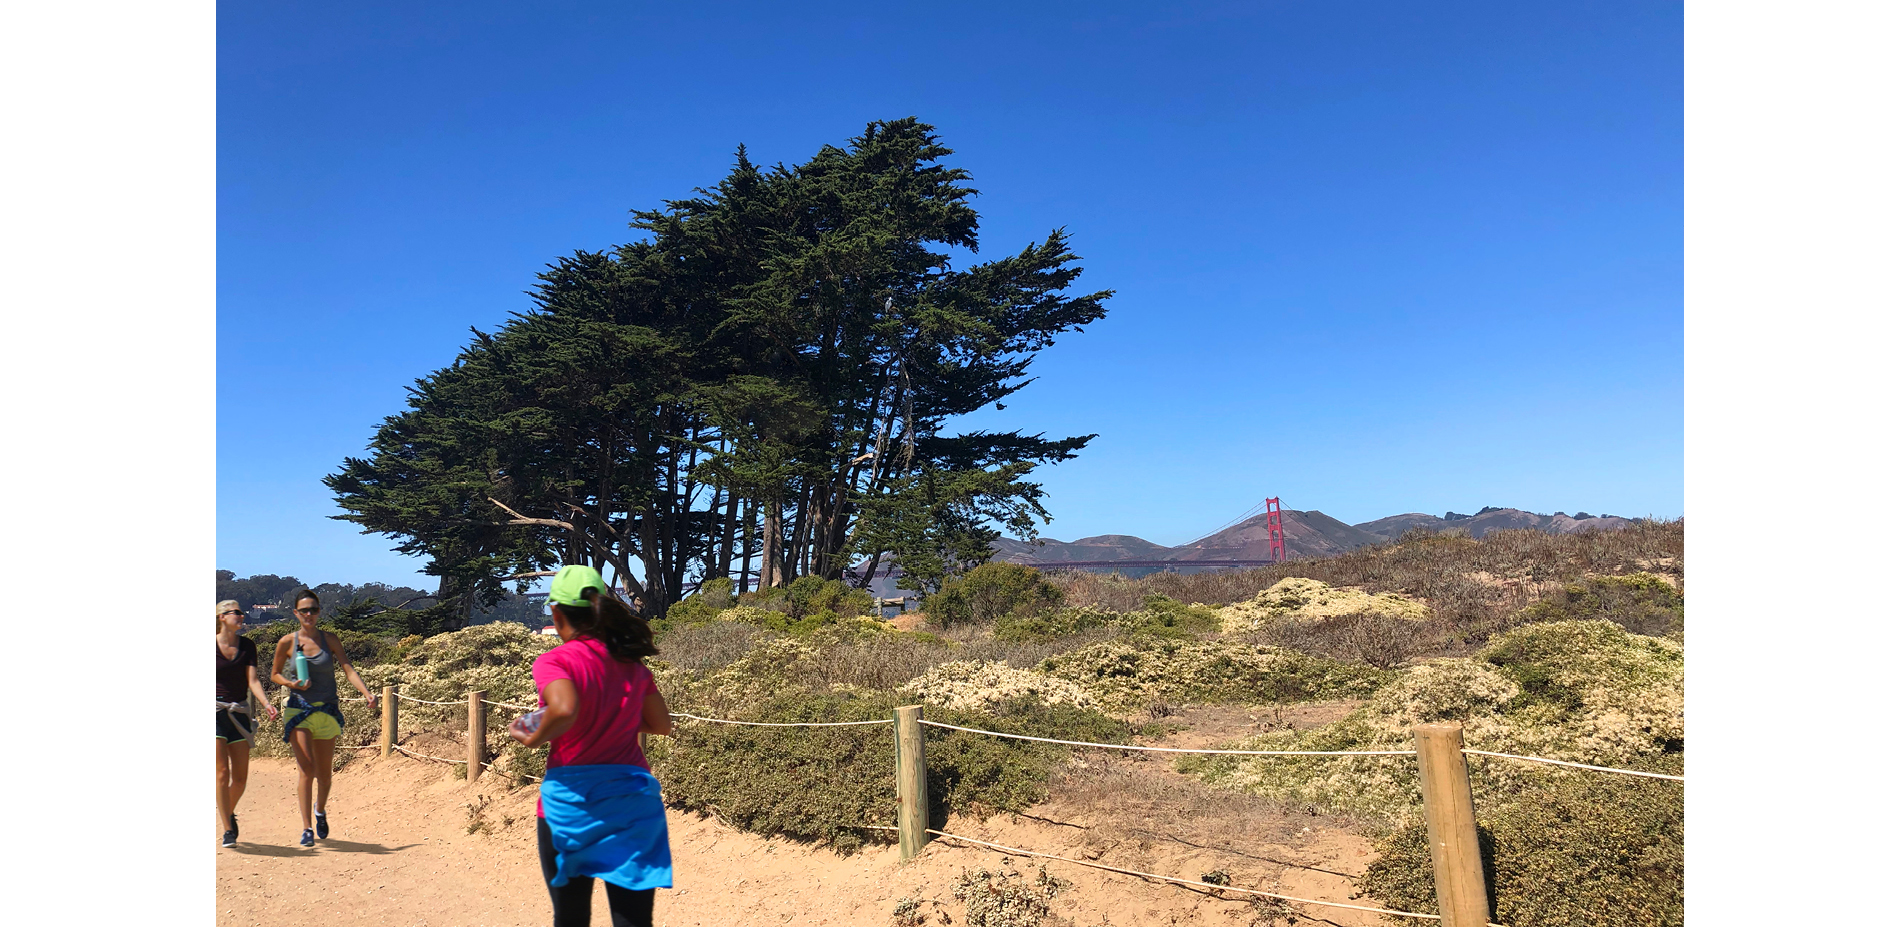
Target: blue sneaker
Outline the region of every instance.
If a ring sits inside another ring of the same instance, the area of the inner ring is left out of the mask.
[[[329,835],[329,826],[327,822],[327,818],[324,812],[316,812],[314,816],[315,820],[315,834],[318,839],[326,839]]]
[[[299,843],[301,847],[315,847],[315,838],[312,830],[306,829],[302,833]]]
[[[234,830],[227,830],[222,834],[221,846],[225,848],[235,848],[237,839],[237,832]]]

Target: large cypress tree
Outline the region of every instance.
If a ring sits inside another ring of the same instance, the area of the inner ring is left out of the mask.
[[[1029,363],[1061,333],[1101,318],[1107,292],[1065,296],[1081,270],[1061,231],[1006,258],[957,269],[953,257],[977,250],[977,218],[966,173],[937,163],[952,153],[916,119],[872,124],[844,148],[826,147],[804,165],[760,169],[741,152],[730,174],[713,188],[633,217],[650,240],[561,259],[541,275],[534,306],[491,335],[478,332],[455,364],[416,382],[407,410],[384,421],[365,458],[350,458],[327,480],[349,520],[398,540],[398,550],[426,556],[451,600],[494,602],[506,581],[572,561],[606,567],[650,615],[664,610],[694,578],[732,573],[735,554],[759,551],[761,584],[778,585],[805,573],[838,579],[854,561],[895,558],[915,586],[930,587],[952,571],[987,558],[998,525],[1027,538],[1046,517],[1039,486],[1025,479],[1037,464],[1068,459],[1090,439],[946,431],[952,419],[999,401],[1023,386]]]

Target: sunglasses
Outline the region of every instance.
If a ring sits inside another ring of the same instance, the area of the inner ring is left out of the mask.
[[[297,614],[318,614],[320,610],[319,608],[299,608],[295,610]]]
[[[242,610],[235,609],[233,610],[227,610],[220,613],[220,617],[227,615],[237,615],[241,617],[247,614]]]

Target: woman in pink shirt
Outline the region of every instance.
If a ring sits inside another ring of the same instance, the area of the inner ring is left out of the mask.
[[[528,747],[549,744],[548,775],[542,786],[537,830],[540,859],[554,909],[554,927],[587,927],[594,877],[604,880],[614,927],[651,925],[655,888],[672,886],[671,859],[658,783],[652,777],[640,744],[640,733],[670,734],[672,727],[668,708],[643,660],[657,653],[649,626],[609,592],[596,569],[570,564],[554,576],[550,592],[554,625],[563,643],[534,661],[533,676],[543,708],[511,725],[511,735]]]

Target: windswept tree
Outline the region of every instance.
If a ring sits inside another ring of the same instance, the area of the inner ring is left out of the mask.
[[[955,258],[976,253],[977,221],[967,174],[938,163],[952,152],[915,119],[873,124],[844,148],[826,147],[804,165],[761,169],[741,153],[717,187],[633,216],[648,240],[560,259],[541,275],[534,306],[491,334],[479,332],[453,365],[416,382],[407,410],[384,421],[366,458],[352,458],[326,480],[349,520],[397,540],[400,551],[426,556],[446,596],[492,604],[505,584],[570,561],[606,568],[648,614],[662,612],[695,579],[738,573],[743,588],[756,555],[760,585],[781,585],[802,574],[842,579],[858,563],[892,560],[922,589],[987,558],[999,526],[1027,539],[1048,519],[1038,485],[1026,479],[1036,465],[1068,459],[1091,439],[953,430],[954,420],[1020,390],[1035,353],[1102,316],[1108,293],[1066,294],[1081,271],[1062,231],[1002,259],[958,268]]]

